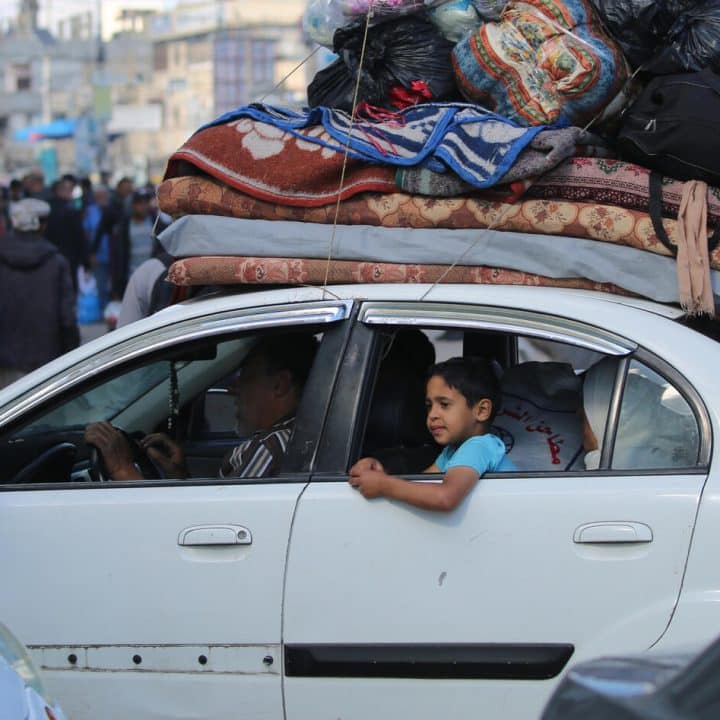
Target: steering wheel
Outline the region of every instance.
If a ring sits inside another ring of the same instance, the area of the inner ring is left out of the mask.
[[[14,484],[33,483],[67,482],[70,480],[78,448],[74,444],[67,442],[61,442],[45,450],[31,462],[17,473],[8,483]]]
[[[144,478],[165,478],[164,470],[154,462],[145,449],[140,445],[139,440],[144,437],[144,433],[136,432],[131,434],[122,429],[118,428],[125,438],[131,450],[134,463]],[[92,482],[106,482],[112,480],[107,471],[102,455],[95,446],[89,445],[90,451],[88,473]]]

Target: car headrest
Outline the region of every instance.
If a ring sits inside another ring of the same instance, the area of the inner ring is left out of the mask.
[[[427,371],[434,362],[435,354],[433,345],[421,330],[414,328],[402,328],[395,333],[379,368],[366,430],[364,452],[368,454],[377,449],[404,446],[415,446],[432,442],[426,427],[425,395]]]
[[[557,362],[525,362],[507,369],[502,378],[503,404],[495,419],[492,431],[502,438],[508,449],[508,456],[519,470],[536,471],[567,470],[576,462],[581,453],[583,444],[582,419],[579,410],[582,405],[582,378],[576,375],[571,365]]]

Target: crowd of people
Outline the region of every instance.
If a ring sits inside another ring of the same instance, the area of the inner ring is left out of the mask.
[[[147,314],[138,304],[137,287],[127,288],[133,273],[156,280],[165,266],[157,235],[171,220],[157,208],[155,187],[149,183],[138,187],[129,177],[122,177],[112,187],[106,175],[96,185],[88,178],[65,174],[47,186],[42,174],[36,171],[14,179],[0,189],[0,388],[79,344],[78,315],[78,295],[89,287],[93,288],[94,319],[106,318],[109,329]]]

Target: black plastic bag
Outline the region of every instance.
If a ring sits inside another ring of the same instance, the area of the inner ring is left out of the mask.
[[[443,38],[431,22],[421,17],[411,16],[385,22],[369,28],[362,69],[359,68],[365,26],[338,29],[333,38],[334,50],[339,56],[337,60],[317,73],[308,87],[308,102],[311,107],[326,106],[351,111],[359,72],[360,76],[357,100],[379,107],[396,110],[419,101],[462,100],[456,86],[451,58],[452,42]]]
[[[720,134],[717,130],[720,119],[720,77],[708,67],[699,72],[654,77],[637,99],[624,113],[616,144],[620,157],[658,171],[667,176],[680,180],[701,180],[711,185],[720,184]]]
[[[620,45],[633,68],[641,67],[653,75],[698,71],[708,66],[720,72],[720,2],[716,0],[592,0],[608,31]]]

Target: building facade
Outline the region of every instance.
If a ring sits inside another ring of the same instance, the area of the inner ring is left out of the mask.
[[[301,106],[306,101],[306,88],[316,67],[302,62],[311,52],[303,37],[301,21],[305,0],[266,0],[262,3],[249,3],[244,0],[223,0],[213,3],[188,1],[167,12],[126,10],[117,18],[117,30],[111,39],[100,42],[98,25],[87,14],[66,22],[57,37],[38,27],[38,0],[22,0],[16,24],[0,38],[0,176],[16,174],[37,161],[40,150],[52,149],[57,159],[57,172],[91,173],[106,170],[117,176],[128,174],[140,179],[160,179],[169,155],[202,125],[239,105],[259,101],[282,105]],[[17,140],[18,131],[62,119],[78,121],[73,137],[40,140],[32,136]]]

